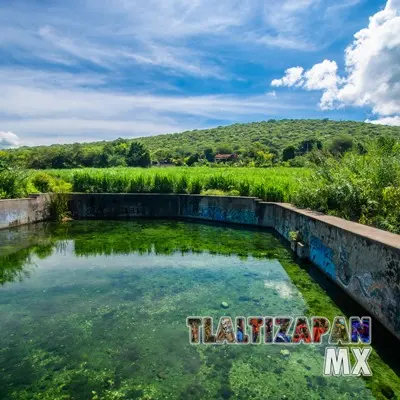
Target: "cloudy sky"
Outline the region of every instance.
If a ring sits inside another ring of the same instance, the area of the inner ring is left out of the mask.
[[[16,0],[0,0],[0,147],[88,141],[141,136],[274,118],[324,118],[353,120],[400,125],[400,0],[261,0]]]

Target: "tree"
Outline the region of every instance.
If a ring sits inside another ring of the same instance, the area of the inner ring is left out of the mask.
[[[282,159],[283,161],[287,161],[295,158],[296,154],[296,148],[292,145],[290,145],[283,150],[282,155]]]
[[[343,134],[333,139],[329,146],[329,149],[332,154],[336,155],[340,155],[345,153],[353,148],[353,138],[349,135]]]
[[[0,171],[7,168],[7,153],[3,151],[0,150]]]
[[[187,165],[190,166],[191,166],[195,163],[199,161],[200,157],[200,155],[196,153],[191,155],[185,160]]]
[[[204,153],[204,157],[210,162],[213,162],[215,157],[215,154],[212,148],[210,146],[209,148],[205,148],[203,152]]]
[[[220,154],[231,154],[232,152],[232,147],[228,144],[220,144],[217,148],[217,152]]]
[[[149,150],[140,142],[132,142],[129,149],[126,160],[128,166],[139,167],[149,167],[151,163],[151,159]]]
[[[255,158],[255,162],[256,166],[262,167],[271,166],[273,161],[274,155],[274,154],[262,151],[258,151]]]
[[[315,138],[304,139],[299,145],[298,150],[298,154],[302,155],[311,151],[314,149],[322,150],[322,145],[321,141]]]

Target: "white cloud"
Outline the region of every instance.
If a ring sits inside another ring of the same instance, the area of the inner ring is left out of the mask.
[[[338,90],[338,86],[341,81],[337,74],[338,67],[335,61],[324,60],[323,62],[315,65],[309,70],[305,72],[304,77],[305,79],[303,87],[307,90],[320,90],[324,91],[323,95],[320,102],[320,107],[324,110],[333,108],[336,98]]]
[[[395,116],[393,117],[387,117],[376,120],[370,120],[368,119],[364,122],[368,123],[382,125],[396,126],[400,126],[400,116]]]
[[[283,0],[277,7],[276,2],[261,0],[144,0],[110,0],[102,3],[97,0],[71,0],[67,2],[53,2],[49,5],[27,0],[20,0],[13,2],[0,2],[0,50],[10,67],[0,67],[0,121],[1,129],[17,132],[24,144],[93,139],[111,139],[117,136],[142,135],[208,126],[210,120],[224,123],[292,116],[300,116],[311,107],[307,95],[290,93],[277,96],[275,91],[261,95],[235,94],[238,86],[241,94],[245,85],[237,85],[237,81],[245,82],[250,91],[263,90],[252,67],[264,68],[276,59],[285,57],[281,49],[308,51],[324,46],[332,28],[328,23],[320,23],[328,5],[320,0]],[[288,71],[288,75],[275,83],[277,87],[287,84],[300,85],[306,80],[304,70],[300,67]],[[340,14],[335,14],[335,21],[342,21]],[[218,86],[214,79],[222,81]]]
[[[3,148],[8,148],[15,147],[20,145],[20,141],[19,137],[15,134],[11,132],[1,132],[0,130],[0,149]]]
[[[400,114],[400,0],[388,0],[385,9],[377,13],[371,17],[367,28],[361,30],[354,35],[354,42],[345,50],[346,77],[340,78],[337,72],[338,68],[335,61],[326,60],[319,64],[314,65],[311,69],[300,75],[301,67],[289,68],[282,79],[276,79],[271,82],[271,86],[300,86],[307,90],[320,90],[324,91],[320,104],[321,109],[332,109],[346,105],[363,107],[368,105],[374,113],[380,116],[395,116],[385,120],[391,122],[398,120],[395,115]],[[298,71],[296,76],[291,75],[287,72]],[[385,119],[377,119],[381,121]]]
[[[338,83],[337,71],[338,67],[335,61],[324,60],[322,63],[314,65],[311,69],[305,72],[304,76],[305,80],[304,87],[308,90],[323,90],[335,88],[337,87]]]
[[[271,83],[272,86],[279,87],[283,86],[290,87],[301,87],[307,90],[322,90],[324,93],[321,99],[320,105],[322,109],[328,109],[332,108],[336,98],[338,90],[338,84],[342,81],[337,75],[338,66],[335,61],[324,60],[322,63],[314,65],[311,69],[306,71],[301,67],[295,67],[287,69],[283,78],[273,80]]]
[[[371,106],[374,112],[380,115],[386,116],[400,113],[400,0],[389,0],[385,8],[370,18],[369,26],[355,34],[355,41],[346,50],[346,68],[348,74],[343,85],[337,95],[338,100],[344,104],[360,106],[366,105]]]
[[[87,63],[112,71],[122,66],[128,68],[143,65],[157,69],[199,77],[226,78],[230,63],[226,63],[220,47],[234,49],[235,58],[242,59],[242,53],[262,51],[266,48],[279,49],[314,50],[317,46],[326,45],[326,36],[332,41],[332,35],[327,34],[331,29],[326,22],[320,24],[323,13],[330,7],[319,0],[284,0],[277,6],[273,1],[255,0],[173,0],[110,0],[101,5],[98,0],[72,0],[68,3],[56,2],[49,7],[25,0],[0,4],[0,48],[4,50],[13,49],[13,58],[20,61],[39,60],[63,66],[79,66]],[[336,12],[332,19],[342,20]],[[320,34],[314,34],[317,26]],[[322,45],[318,37],[323,37]]]
[[[285,76],[280,79],[276,79],[271,82],[271,85],[276,87],[285,86],[291,87],[292,86],[302,86],[304,79],[303,75],[304,69],[301,67],[292,67],[294,68],[290,68],[285,71]]]
[[[258,115],[280,109],[294,108],[293,104],[288,106],[281,102],[277,102],[271,95],[257,96],[213,95],[185,96],[173,96],[145,94],[131,94],[95,90],[75,89],[42,88],[0,84],[0,91],[6,95],[0,98],[0,108],[3,114],[21,118],[50,116],[59,117],[70,116],[78,118],[91,118],[101,116],[109,118],[117,118],[123,116],[134,118],[133,113],[140,113],[148,111],[185,115],[200,116],[216,119],[232,118],[236,115]],[[300,104],[297,108],[304,108]]]
[[[17,132],[25,145],[110,139],[120,136],[142,136],[154,134],[176,132],[195,128],[208,127],[208,120],[227,122],[235,122],[273,118],[286,115],[288,110],[294,112],[309,109],[307,101],[296,102],[291,96],[276,96],[275,91],[258,96],[243,96],[232,94],[191,96],[176,92],[172,95],[148,93],[128,93],[97,86],[96,82],[102,82],[102,75],[75,75],[55,73],[46,78],[46,74],[0,68],[0,75],[5,76],[7,83],[0,81],[0,107],[1,111],[0,122],[2,129]]]

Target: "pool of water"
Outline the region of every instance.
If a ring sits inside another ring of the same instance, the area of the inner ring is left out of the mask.
[[[273,233],[254,229],[246,230],[235,227],[168,221],[75,221],[62,224],[39,224],[0,232],[0,399],[26,400],[111,399],[349,399],[398,398],[400,385],[399,376],[374,351],[371,361],[373,378],[326,378],[322,377],[324,346],[190,346],[186,317],[193,315],[219,317],[223,315],[323,315],[331,318],[335,315],[344,315],[313,277],[313,271],[296,263],[291,253]],[[228,302],[228,309],[221,308],[221,302]]]

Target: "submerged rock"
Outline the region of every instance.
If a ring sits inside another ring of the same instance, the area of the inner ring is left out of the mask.
[[[226,302],[224,301],[221,303],[221,307],[225,309],[227,309],[229,306],[230,305]]]

